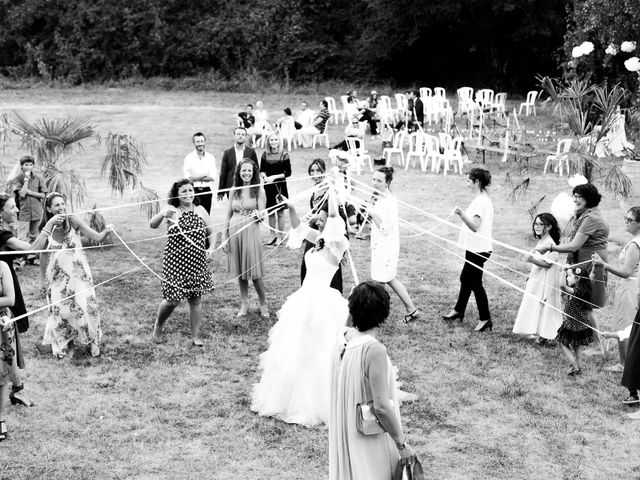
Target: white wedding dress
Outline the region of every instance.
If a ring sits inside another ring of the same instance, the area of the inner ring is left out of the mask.
[[[305,254],[307,274],[301,287],[288,298],[278,313],[278,321],[269,332],[268,350],[261,354],[260,363],[262,374],[260,382],[254,385],[251,409],[261,415],[275,417],[289,423],[294,423],[309,427],[327,423],[329,415],[330,364],[338,333],[345,326],[348,314],[347,300],[335,289],[329,287],[338,266],[330,264],[320,250],[312,249]],[[339,262],[348,246],[348,242],[342,233],[335,241],[326,241],[326,246]],[[334,229],[329,218],[325,231]],[[342,232],[345,224],[340,220]]]

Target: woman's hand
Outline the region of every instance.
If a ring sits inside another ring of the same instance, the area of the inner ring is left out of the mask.
[[[400,463],[403,465],[410,465],[416,457],[416,454],[412,447],[409,444],[405,443],[405,447],[401,449],[397,449],[400,456]]]
[[[593,253],[591,257],[592,263],[594,267],[600,267],[604,268],[606,264],[602,258],[597,254],[599,253]]]
[[[543,246],[538,249],[538,250],[541,255],[543,255],[551,250],[549,246]]]
[[[60,227],[64,223],[66,216],[67,215],[60,214],[56,214],[46,223],[45,227],[48,227],[47,230],[52,231],[53,228]]]
[[[604,338],[614,338],[619,340],[619,335],[615,332],[604,331],[603,330],[602,335]]]
[[[1,317],[0,318],[0,329],[4,331],[9,331],[11,327],[11,325],[10,320],[8,316],[3,316]]]
[[[455,207],[454,212],[454,214],[459,216],[460,218],[462,217],[464,213],[459,207]]]
[[[115,232],[115,229],[113,224],[109,224],[107,225],[106,225],[103,231],[107,233],[112,232],[116,233]]]
[[[164,216],[167,221],[173,223],[177,223],[177,210],[175,207],[171,206],[167,206],[165,210],[164,211]]]

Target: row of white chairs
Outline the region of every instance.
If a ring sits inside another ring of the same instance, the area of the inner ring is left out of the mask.
[[[442,165],[445,177],[451,167],[455,173],[462,174],[465,161],[462,151],[463,138],[458,136],[453,138],[448,133],[440,132],[437,136],[428,134],[422,131],[409,134],[403,130],[394,135],[393,147],[388,147],[383,150],[383,156],[387,165],[391,164],[394,155],[398,155],[398,163],[407,170],[417,159],[420,163],[421,170],[425,173],[431,160],[431,171],[438,174]],[[405,141],[408,141],[408,151],[405,159],[404,150]]]

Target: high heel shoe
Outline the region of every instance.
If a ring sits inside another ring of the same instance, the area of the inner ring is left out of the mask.
[[[33,402],[25,398],[15,395],[24,389],[24,385],[19,386],[13,386],[9,395],[9,398],[12,405],[21,405],[26,407],[30,407],[35,406]]]
[[[272,240],[266,243],[265,242],[265,246],[274,246],[278,240],[277,236],[276,238],[275,236]]]
[[[489,329],[487,330],[492,331],[492,325],[493,327],[492,320],[490,319],[488,320],[480,320],[474,330],[480,332]]]
[[[4,420],[0,421],[0,443],[8,438],[8,431]]]
[[[447,321],[460,320],[458,321],[462,322],[464,318],[464,315],[454,310],[452,312],[446,315],[443,315],[442,318],[443,320]]]

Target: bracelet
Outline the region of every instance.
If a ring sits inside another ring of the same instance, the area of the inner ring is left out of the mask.
[[[41,232],[42,233],[43,233],[48,236],[50,236],[52,232],[48,230],[43,228]]]
[[[406,436],[403,442],[395,442],[398,450],[402,450],[406,448],[407,446]]]

